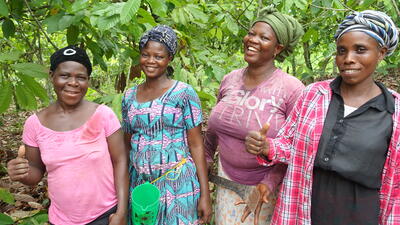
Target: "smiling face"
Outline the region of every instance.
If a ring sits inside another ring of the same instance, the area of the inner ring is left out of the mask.
[[[80,103],[84,97],[87,91],[89,84],[89,78],[87,68],[81,64],[77,62],[73,61],[66,61],[59,64],[55,70],[50,73],[52,80],[53,86],[59,102],[64,104],[70,106],[76,105]]]
[[[157,78],[166,75],[167,68],[172,58],[169,54],[166,47],[161,43],[154,41],[148,41],[144,48],[141,49],[140,61],[140,66],[142,70],[146,75],[147,78]]]
[[[378,64],[384,57],[387,50],[386,48],[382,48],[379,46],[377,41],[370,36],[363,32],[354,31],[352,32],[348,32],[342,35],[337,41],[337,46],[336,63],[339,69],[340,75],[345,83],[349,85],[355,85],[360,84],[366,82],[373,82],[372,76]]]
[[[263,64],[270,61],[274,59],[274,55],[278,54],[282,51],[283,47],[281,44],[279,44],[275,33],[270,25],[264,22],[256,22],[250,29],[247,35],[243,38],[244,48],[244,60],[250,64]]]

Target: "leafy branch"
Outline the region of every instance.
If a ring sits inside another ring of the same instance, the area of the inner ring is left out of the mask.
[[[243,25],[239,20],[239,18],[235,18],[235,16],[230,12],[225,9],[217,2],[216,3],[219,7],[220,9],[226,13],[228,13],[231,17],[235,19],[238,24],[244,29],[247,30],[248,28],[248,27]]]
[[[33,13],[32,9],[31,9],[27,0],[24,0],[27,7],[31,15],[35,20],[39,28],[45,36],[47,40],[54,48],[55,50],[59,49],[57,47],[51,40],[47,34],[47,32],[45,32],[39,21],[38,21],[36,17]]]

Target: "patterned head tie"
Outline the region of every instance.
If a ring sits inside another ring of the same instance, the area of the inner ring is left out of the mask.
[[[155,41],[165,45],[167,49],[170,56],[173,58],[177,50],[177,46],[178,46],[176,33],[174,32],[172,28],[166,25],[158,25],[145,33],[141,38],[139,42],[139,49],[141,50],[145,47],[149,40],[150,41]]]
[[[92,65],[86,51],[76,46],[71,45],[64,48],[58,50],[51,55],[50,60],[51,65],[50,68],[51,71],[55,71],[58,65],[66,61],[74,61],[79,63],[86,67],[89,77],[92,71]]]
[[[334,37],[337,41],[344,33],[351,31],[359,31],[363,32],[367,34],[376,40],[381,47],[386,47],[388,50],[386,55],[391,55],[396,48],[398,44],[399,40],[399,31],[390,17],[384,13],[379,11],[370,10],[366,10],[361,12],[354,12],[346,17],[343,21],[339,26]]]

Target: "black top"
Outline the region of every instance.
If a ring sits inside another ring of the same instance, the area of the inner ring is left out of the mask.
[[[381,177],[392,132],[394,107],[394,99],[390,92],[380,83],[376,83],[383,93],[370,100],[344,118],[344,103],[340,93],[341,78],[337,77],[330,85],[332,92],[332,99],[329,106],[317,152],[314,169],[312,197],[312,224],[378,224],[379,204],[379,189],[381,185]]]

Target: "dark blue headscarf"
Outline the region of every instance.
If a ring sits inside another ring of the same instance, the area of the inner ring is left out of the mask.
[[[139,44],[139,49],[142,50],[146,45],[148,41],[155,41],[161,43],[165,45],[171,57],[174,57],[175,54],[178,46],[176,33],[174,32],[172,28],[166,25],[158,25],[145,33],[141,38]]]
[[[399,33],[396,26],[390,17],[384,13],[379,11],[370,10],[366,10],[361,12],[354,12],[346,17],[343,21],[339,26],[334,37],[337,41],[344,33],[352,31],[360,31],[366,33],[377,41],[381,47],[386,47],[388,50],[386,55],[391,55],[396,48],[398,44],[399,40]]]

